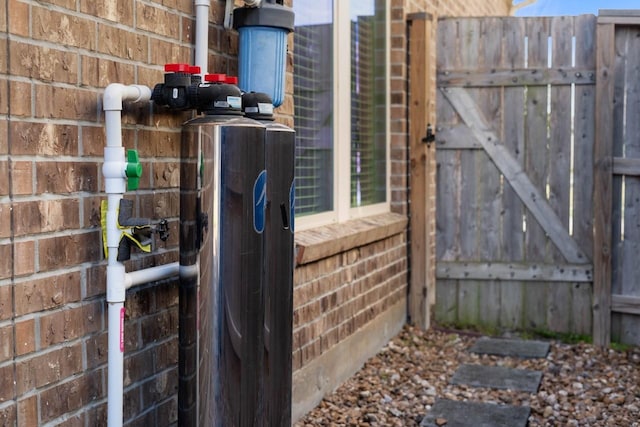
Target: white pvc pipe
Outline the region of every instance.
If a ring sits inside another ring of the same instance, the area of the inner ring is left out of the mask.
[[[102,168],[105,184],[105,190],[107,194],[106,235],[108,254],[106,299],[108,304],[108,381],[107,422],[109,427],[121,427],[123,420],[123,364],[124,342],[124,305],[126,289],[125,284],[126,274],[124,264],[117,260],[117,256],[120,239],[120,231],[117,226],[117,210],[126,188],[126,160],[122,144],[121,115],[123,101],[148,102],[151,97],[151,89],[145,86],[134,85],[110,84],[105,91],[103,101],[103,108],[105,112],[105,127],[106,135],[105,160]]]
[[[126,289],[137,285],[161,280],[176,276],[179,274],[179,263],[175,261],[174,263],[166,264],[128,273],[126,273],[125,280],[125,285]]]
[[[207,75],[208,63],[208,43],[209,21],[209,14],[210,0],[194,0],[196,17],[195,40],[195,65],[200,67],[202,76]]]

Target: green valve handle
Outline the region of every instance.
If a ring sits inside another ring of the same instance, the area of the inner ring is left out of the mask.
[[[127,150],[127,163],[125,173],[128,179],[127,182],[127,190],[131,191],[139,189],[139,182],[142,175],[142,165],[139,160],[139,156],[137,150],[129,149],[131,150]]]

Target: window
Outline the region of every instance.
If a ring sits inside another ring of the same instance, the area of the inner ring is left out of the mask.
[[[296,207],[297,223],[303,228],[388,211],[389,207],[388,139],[388,0],[294,0],[296,23],[294,35],[294,89],[296,144]]]

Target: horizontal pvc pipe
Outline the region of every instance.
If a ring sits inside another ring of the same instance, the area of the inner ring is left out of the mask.
[[[178,275],[179,271],[179,263],[177,262],[162,265],[149,268],[128,273],[125,276],[125,287],[128,289],[133,286],[170,278]]]

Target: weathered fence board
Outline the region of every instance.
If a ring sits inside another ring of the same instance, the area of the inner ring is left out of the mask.
[[[640,26],[616,28],[616,63],[618,67],[614,90],[614,102],[624,104],[624,111],[614,110],[614,114],[624,114],[624,119],[613,117],[620,124],[623,131],[614,134],[614,153],[625,159],[640,160],[640,93]],[[617,184],[615,189],[616,193],[615,202],[620,202],[620,208],[616,208],[616,214],[621,216],[615,222],[620,224],[620,231],[615,234],[620,240],[614,240],[613,245],[617,248],[613,260],[616,273],[613,278],[611,293],[628,297],[640,297],[640,262],[638,262],[640,251],[640,177],[625,174],[622,178],[616,177]],[[612,335],[614,339],[630,343],[640,343],[640,318],[625,312],[612,314]]]
[[[593,114],[595,62],[587,53],[574,52],[574,39],[593,53],[593,40],[576,34],[577,20],[594,28],[594,18],[537,18],[443,19],[438,24],[438,134],[437,295],[436,318],[441,321],[516,329],[535,328],[587,332],[591,329],[590,314],[585,325],[584,311],[590,312],[591,280],[591,239],[583,233],[590,221],[579,217],[580,240],[574,238],[576,224],[573,213],[576,204],[584,205],[592,199],[585,191],[576,191],[573,182],[585,182],[587,189],[591,188],[590,167],[572,171],[572,165],[583,164],[591,158],[587,152],[593,148],[593,118],[585,115]],[[574,133],[578,126],[582,132],[578,148]],[[580,103],[572,101],[579,92],[581,97]],[[551,81],[540,81],[542,75]]]
[[[502,219],[502,259],[511,262],[524,262],[524,236],[522,232],[524,209],[524,205],[516,193],[508,182],[503,182],[502,202],[503,206]],[[524,287],[522,281],[502,280],[501,285],[500,301],[501,303],[499,325],[509,329],[517,329],[522,327],[524,307]],[[518,68],[525,66],[525,31],[524,20],[517,18],[505,18],[503,34],[504,42],[504,48],[503,67]],[[517,109],[504,108],[503,130],[505,146],[521,166],[524,164],[524,115]],[[504,105],[524,105],[525,95],[524,87],[504,87]]]

